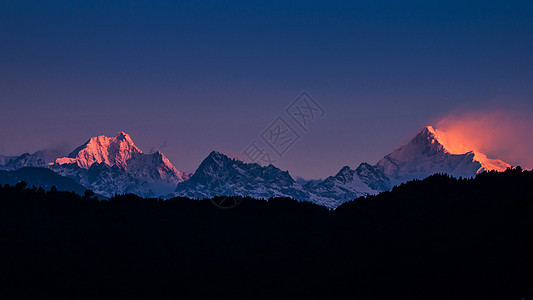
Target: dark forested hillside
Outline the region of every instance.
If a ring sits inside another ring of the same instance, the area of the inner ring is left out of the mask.
[[[235,209],[220,210],[208,200],[177,198],[169,200],[143,199],[133,195],[118,196],[106,201],[99,201],[87,195],[82,197],[73,193],[27,189],[22,185],[0,187],[0,284],[2,299],[27,297],[40,298],[209,298],[333,298],[340,295],[344,298],[511,299],[530,298],[533,294],[533,172],[512,169],[502,173],[482,173],[474,179],[456,179],[443,175],[435,175],[421,181],[413,181],[376,196],[356,199],[332,211],[313,204],[278,198],[267,201],[244,198]]]
[[[82,196],[86,188],[70,178],[62,176],[47,168],[35,167],[25,167],[11,171],[6,171],[0,170],[0,185],[5,184],[9,184],[13,185],[19,182],[24,181],[30,186],[40,187],[46,190],[50,190],[51,186],[55,186],[57,190],[64,191],[74,191]],[[101,196],[100,196],[100,198],[106,198]]]

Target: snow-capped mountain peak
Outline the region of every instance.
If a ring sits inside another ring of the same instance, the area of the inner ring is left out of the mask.
[[[134,153],[143,153],[134,143],[130,136],[121,130],[116,136],[111,138],[101,135],[102,136],[93,137],[84,144],[76,149],[66,157],[56,159],[55,163],[60,164],[69,164],[76,163],[79,167],[87,169],[94,163],[104,163],[110,166],[116,165],[120,167],[126,167],[126,162],[131,158]]]
[[[424,148],[424,151],[429,155],[437,153],[449,153],[445,146],[440,142],[436,134],[435,129],[431,126],[427,126],[412,139],[410,143],[403,147],[402,147],[404,151],[408,150],[412,150],[416,148]]]
[[[116,140],[124,140],[131,144],[133,144],[133,142],[130,137],[129,134],[125,133],[124,131],[119,131],[115,137]]]
[[[331,176],[318,183],[310,183],[305,185],[305,189],[310,193],[310,201],[332,208],[336,207],[344,202],[349,201],[361,196],[372,195],[390,189],[390,181],[379,169],[366,163],[362,163],[354,170],[348,166],[344,166],[335,176]]]
[[[165,195],[173,191],[178,183],[188,179],[189,175],[176,169],[165,155],[160,151],[150,154],[144,154],[134,143],[130,136],[122,131],[113,137],[99,136],[93,137],[76,149],[66,157],[56,159],[50,167],[60,174],[74,178],[79,182],[107,196],[111,196],[116,193],[135,193],[142,196],[156,196]]]
[[[266,198],[279,196],[290,197],[300,200],[304,200],[308,199],[308,195],[299,184],[297,184],[287,171],[283,171],[271,165],[264,167],[254,163],[246,163],[236,159],[232,159],[219,152],[213,151],[205,158],[190,179],[179,184],[176,189],[174,195],[179,196],[184,196],[196,198],[206,198],[216,196],[240,195],[261,198]]]
[[[341,168],[341,169],[335,176],[337,179],[346,182],[349,178],[349,177],[353,176],[352,171],[349,166],[345,166]]]
[[[456,176],[470,177],[485,170],[495,170],[502,171],[511,165],[500,160],[487,158],[487,156],[483,154],[464,147],[451,137],[444,132],[427,125],[410,142],[394,151],[379,161],[376,166],[395,184],[413,179],[421,179],[438,172]]]
[[[223,168],[224,164],[230,162],[231,160],[230,158],[223,154],[217,151],[212,151],[208,156],[203,162],[203,163],[208,164],[212,166],[218,166],[219,168]]]

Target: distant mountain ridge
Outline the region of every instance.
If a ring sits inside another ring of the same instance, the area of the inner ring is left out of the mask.
[[[219,152],[213,151],[202,162],[190,179],[184,182],[178,184],[174,195],[195,198],[209,198],[218,195],[230,196],[235,195],[249,196],[257,198],[282,197],[292,197],[299,200],[306,200],[308,196],[305,190],[291,177],[287,171],[282,171],[272,165],[266,166],[261,166],[255,163],[245,163],[235,159],[231,159]]]
[[[471,177],[485,170],[495,170],[502,171],[511,166],[500,160],[487,158],[484,154],[477,152],[454,153],[442,134],[430,126],[426,126],[408,143],[390,153],[373,165],[362,163],[355,169],[345,166],[336,174],[325,179],[306,182],[302,179],[294,180],[288,171],[283,171],[272,165],[264,166],[254,163],[246,163],[236,159],[231,159],[222,153],[213,151],[202,162],[193,174],[187,174],[175,168],[169,160],[160,151],[150,154],[145,154],[136,146],[130,136],[124,132],[119,132],[115,137],[97,136],[92,138],[65,157],[57,158],[50,162],[50,155],[42,151],[31,154],[26,153],[20,156],[0,156],[0,170],[12,171],[25,167],[47,167],[60,175],[71,178],[81,185],[107,197],[117,194],[133,193],[145,197],[163,197],[182,196],[196,198],[211,198],[215,196],[230,196],[235,195],[248,196],[256,198],[289,197],[302,201],[310,201],[330,208],[334,208],[345,202],[361,196],[372,195],[389,190],[393,186],[412,179],[422,179],[436,173],[446,173],[453,176]]]
[[[378,193],[390,189],[389,180],[377,169],[367,164],[361,164],[355,171],[345,167],[335,176],[330,177],[319,183],[310,182],[303,186],[296,182],[290,175],[288,171],[283,171],[272,165],[264,166],[254,163],[245,163],[239,160],[232,159],[221,153],[214,151],[209,154],[189,180],[179,183],[172,196],[180,196],[203,199],[221,195],[226,196],[240,195],[257,198],[288,197],[302,201],[308,201],[333,208],[356,197]]]
[[[410,142],[387,155],[373,166],[367,163],[362,163],[355,169],[345,166],[335,175],[318,182],[309,182],[301,186],[289,174],[271,165],[265,167],[255,164],[248,164],[228,157],[218,152],[212,152],[201,164],[190,180],[180,183],[173,195],[197,198],[208,198],[218,195],[238,195],[258,198],[281,197],[290,197],[302,201],[310,201],[330,208],[334,208],[345,202],[361,196],[372,195],[385,191],[390,190],[392,186],[414,179],[422,179],[437,173],[445,173],[457,177],[472,177],[485,170],[495,170],[502,171],[511,166],[500,160],[487,158],[484,154],[471,152],[456,154],[450,152],[439,137],[436,131],[430,126],[426,126]]]
[[[366,163],[362,163],[354,170],[347,166],[343,167],[335,176],[331,176],[319,183],[309,183],[305,185],[305,189],[310,192],[310,201],[316,203],[333,208],[347,201],[349,201],[361,196],[372,195],[388,190],[391,188],[389,179],[377,168]]]
[[[4,170],[11,171],[20,169],[26,167],[47,167],[47,164],[40,151],[33,154],[25,153],[19,156],[6,156],[0,155],[0,170]]]

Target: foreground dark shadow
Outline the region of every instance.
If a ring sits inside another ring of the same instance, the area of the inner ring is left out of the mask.
[[[533,285],[533,173],[514,168],[503,173],[484,173],[471,180],[461,180],[442,175],[434,175],[422,181],[411,182],[376,196],[357,199],[332,211],[316,205],[285,199],[256,200],[245,198],[234,209],[220,210],[208,200],[200,201],[182,198],[168,200],[144,199],[131,195],[118,196],[106,201],[99,201],[87,195],[82,197],[72,193],[26,189],[21,185],[0,187],[0,286],[3,298],[166,298],[334,298],[339,296],[366,299],[387,298],[462,299],[518,299],[531,297]]]

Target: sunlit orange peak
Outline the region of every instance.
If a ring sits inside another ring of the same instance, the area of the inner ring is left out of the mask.
[[[434,135],[435,139],[441,144],[448,153],[453,154],[465,154],[469,152],[474,153],[474,160],[479,162],[481,166],[478,172],[486,170],[504,171],[511,166],[507,163],[498,159],[493,159],[489,158],[484,154],[478,151],[477,147],[472,145],[472,141],[462,136],[446,131],[435,129],[431,126],[426,126],[427,130]]]

